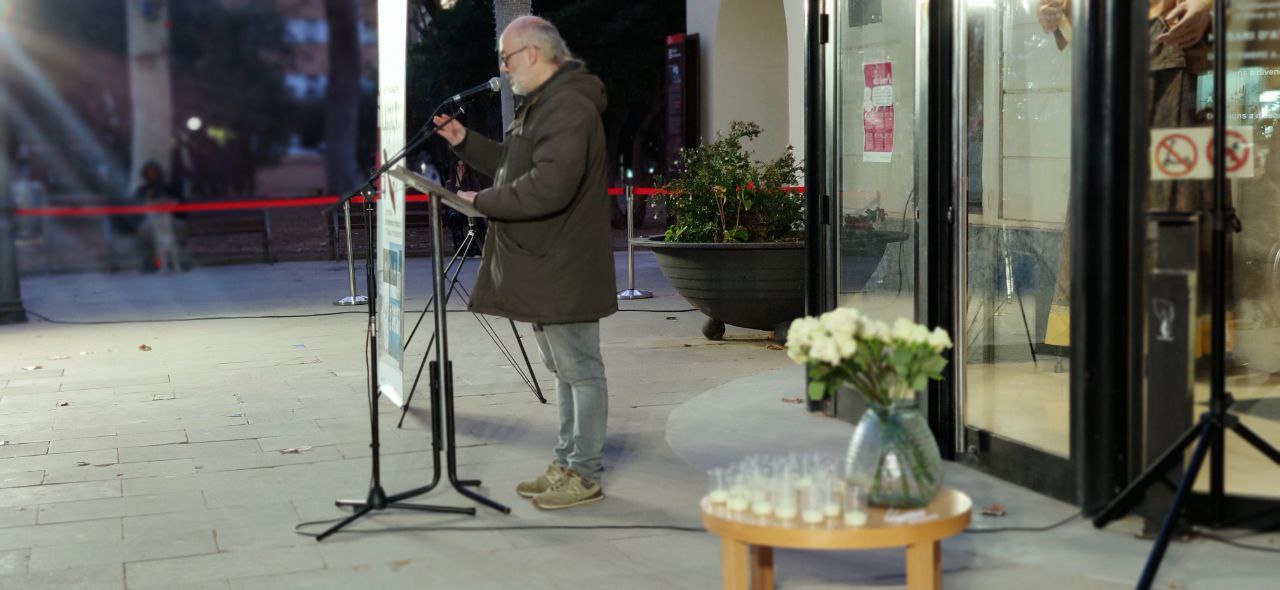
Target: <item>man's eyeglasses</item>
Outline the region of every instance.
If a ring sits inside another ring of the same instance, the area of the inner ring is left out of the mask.
[[[521,52],[532,47],[531,45],[526,45],[512,51],[504,55],[500,51],[498,56],[503,68],[509,69],[509,61],[512,57]]]

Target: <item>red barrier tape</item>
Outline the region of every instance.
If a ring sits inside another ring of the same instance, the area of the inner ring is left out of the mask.
[[[17,209],[16,216],[49,216],[53,217],[72,216],[135,215],[156,212],[203,212],[279,208],[289,208],[334,205],[340,198],[336,196],[319,196],[317,197],[262,199],[246,199],[242,200],[177,204],[179,203],[140,205],[89,206],[56,207]],[[632,195],[641,196],[649,196],[667,194],[664,190],[655,188],[635,187]],[[411,194],[406,196],[406,202],[429,202],[427,195]],[[624,188],[612,187],[607,190],[608,196],[620,196],[625,194]],[[783,191],[803,193],[804,187],[784,187]],[[352,199],[352,203],[361,204],[365,201],[363,196]]]

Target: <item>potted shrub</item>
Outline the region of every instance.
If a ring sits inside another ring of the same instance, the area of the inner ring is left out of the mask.
[[[710,318],[702,329],[705,336],[716,340],[723,335],[725,324],[784,333],[786,323],[804,314],[804,195],[788,188],[797,184],[801,170],[790,145],[778,159],[768,162],[754,161],[743,142],[758,137],[762,130],[756,123],[735,121],[727,134],[717,134],[717,140],[681,151],[681,175],[665,184],[667,210],[674,219],[663,236],[649,238],[643,245],[653,250],[659,267],[677,292]]]

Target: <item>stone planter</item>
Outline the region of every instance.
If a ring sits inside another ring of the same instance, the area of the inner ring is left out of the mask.
[[[661,236],[636,239],[635,245],[653,250],[659,267],[674,289],[709,318],[703,329],[704,337],[715,340],[723,336],[725,324],[760,330],[780,330],[783,334],[790,321],[804,315],[804,294],[805,252],[803,243],[664,243]]]
[[[861,228],[842,228],[840,240],[840,279],[839,290],[844,293],[860,292],[864,290],[866,283],[881,263],[888,245],[906,240],[909,236],[907,232]]]

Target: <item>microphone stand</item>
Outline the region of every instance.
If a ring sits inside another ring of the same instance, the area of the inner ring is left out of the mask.
[[[426,141],[439,127],[432,122],[440,109],[454,101],[447,101],[434,110],[427,123],[401,151],[384,163],[360,186],[339,200],[333,207],[339,207],[359,196],[363,197],[363,211],[366,227],[366,290],[369,299],[367,307],[367,338],[369,371],[368,394],[371,434],[371,480],[366,500],[337,500],[334,505],[356,508],[355,513],[316,536],[317,543],[371,512],[394,508],[432,512],[475,515],[475,507],[455,507],[405,503],[404,500],[430,491],[428,487],[389,496],[381,485],[379,415],[377,405],[380,394],[378,390],[377,301],[375,258],[376,249],[371,211],[373,207],[375,186],[380,177]],[[432,197],[434,245],[439,246],[438,200]],[[435,451],[436,474],[440,474],[438,445]],[[443,123],[447,124],[462,113],[460,109]],[[469,481],[465,484],[479,485],[479,481]],[[449,388],[444,391],[446,395],[452,393]],[[434,434],[433,439],[438,440],[440,435]],[[449,451],[452,457],[453,449],[451,444]],[[436,290],[440,288],[438,276]],[[445,409],[452,410],[450,403]],[[438,250],[432,256],[439,256]],[[433,417],[439,414],[433,410]]]

